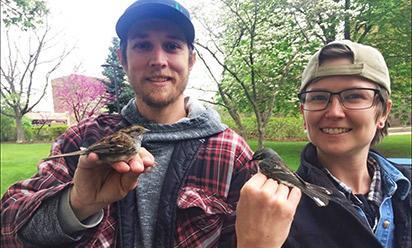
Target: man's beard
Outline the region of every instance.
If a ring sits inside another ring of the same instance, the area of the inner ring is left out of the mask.
[[[150,93],[148,94],[139,94],[139,96],[146,105],[155,108],[163,108],[177,101],[179,98],[183,93],[187,85],[188,77],[188,76],[184,79],[185,83],[180,85],[180,87],[174,89],[177,91],[173,91],[171,95],[170,93],[165,99],[159,100],[155,98],[157,97],[152,97]]]

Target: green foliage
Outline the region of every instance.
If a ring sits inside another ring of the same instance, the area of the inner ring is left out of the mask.
[[[3,115],[2,114],[0,120],[1,136],[1,140],[2,142],[7,141],[15,141],[16,139],[16,130],[15,123],[14,119],[11,118]]]
[[[221,43],[226,54],[231,54],[225,58],[225,65],[234,73],[225,73],[221,84],[227,93],[231,95],[241,113],[253,112],[255,107],[252,101],[256,103],[258,112],[264,113],[276,106],[276,110],[288,112],[296,108],[296,88],[303,66],[309,54],[313,52],[313,45],[299,38],[300,29],[294,24],[292,15],[286,11],[282,11],[281,6],[277,1],[252,1],[232,2],[224,1],[232,11],[221,16],[226,29],[223,34]]]
[[[23,129],[25,134],[26,140],[30,141],[31,139],[32,141],[33,135],[33,125],[31,123],[31,119],[27,118],[28,117],[23,117],[22,121],[23,123]]]
[[[40,126],[34,126],[33,129],[33,137],[35,141],[52,141],[65,132],[68,127],[67,125],[63,124],[59,124],[57,125],[52,125],[48,126],[48,125],[42,127]]]
[[[1,132],[0,141],[2,142],[9,141],[16,141],[16,128],[15,119],[12,118],[4,115],[1,115],[0,122],[1,128]],[[26,139],[30,141],[33,137],[33,133],[31,121],[29,118],[23,117],[23,127],[25,135]]]
[[[119,60],[117,54],[120,45],[120,41],[116,36],[112,40],[112,45],[109,49],[109,52],[107,56],[105,66],[103,66],[103,70],[102,74],[109,79],[108,88],[109,93],[114,96],[114,100],[110,102],[107,106],[110,113],[117,112],[116,93],[116,87],[117,85],[117,90],[119,106],[120,110],[128,103],[130,99],[134,97],[134,92],[131,86],[125,80],[126,76],[124,71],[122,68]]]
[[[349,1],[323,0],[316,1],[298,0],[274,0],[260,1],[244,0],[240,1],[228,0],[216,1],[216,14],[204,23],[213,22],[212,26],[205,25],[209,33],[209,41],[199,42],[200,47],[209,52],[222,67],[223,71],[219,84],[219,94],[216,98],[219,104],[225,105],[237,123],[248,125],[248,120],[239,120],[237,116],[247,116],[254,112],[257,120],[256,130],[261,134],[265,132],[266,123],[272,114],[276,115],[299,116],[297,93],[300,83],[300,76],[310,56],[323,45],[335,40],[344,38],[374,46],[381,50],[387,62],[390,72],[392,83],[393,116],[401,120],[403,124],[409,124],[411,116],[410,106],[412,102],[411,81],[412,75],[411,56],[411,0],[353,0]],[[206,15],[197,14],[196,10],[198,20]],[[267,136],[272,132],[266,131]]]
[[[46,1],[42,0],[1,0],[2,20],[6,26],[14,25],[18,27],[23,30],[34,29],[43,22],[42,18],[49,12],[46,5]]]
[[[306,140],[306,135],[303,128],[303,121],[301,117],[272,117],[269,121],[266,128],[266,140],[276,141],[289,140]],[[257,126],[255,118],[251,116],[243,116],[242,119],[246,132],[245,134],[247,138],[254,139],[258,139],[258,134],[256,130],[256,126]],[[222,117],[222,121],[235,131],[239,132],[233,120],[226,115],[223,115],[226,117]]]
[[[393,100],[392,113],[393,117],[399,119],[403,125],[410,124],[412,96],[412,86],[411,82],[412,74],[412,63],[411,59],[412,55],[411,51],[412,49],[411,43],[412,39],[411,24],[411,1],[407,0],[391,1],[382,1],[373,2],[374,10],[375,15],[382,18],[376,18],[375,26],[365,38],[364,42],[377,47],[383,54],[387,63],[390,72],[392,93],[391,99]]]

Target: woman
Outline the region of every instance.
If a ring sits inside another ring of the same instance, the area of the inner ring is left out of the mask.
[[[296,188],[290,189],[260,174],[256,174],[243,187],[237,210],[238,214],[236,227],[239,247],[253,244],[254,247],[411,247],[411,167],[406,168],[393,164],[370,148],[387,134],[388,122],[387,120],[392,104],[389,98],[391,92],[388,68],[380,52],[372,47],[345,40],[330,43],[318,51],[310,60],[303,74],[299,97],[301,103],[300,107],[310,143],[304,149],[301,155],[301,163],[297,172],[305,181],[330,189],[333,193],[329,206],[319,207],[305,195],[299,201],[300,193]],[[256,228],[249,228],[254,224]]]

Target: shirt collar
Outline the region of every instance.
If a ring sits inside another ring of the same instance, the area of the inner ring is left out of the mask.
[[[375,159],[379,165],[381,169],[382,175],[382,180],[386,186],[387,190],[386,194],[390,195],[394,195],[396,192],[403,201],[407,196],[411,188],[411,183],[396,167],[383,157],[378,154],[374,152],[370,152],[369,155]]]
[[[381,174],[380,169],[375,159],[371,157],[368,157],[367,164],[368,170],[370,175],[372,175],[372,179],[367,197],[367,200],[373,202],[377,206],[381,205],[382,199]],[[340,191],[344,193],[349,199],[353,199],[358,202],[360,201],[353,193],[351,188],[334,176],[327,168],[323,167],[323,169],[326,173],[332,180],[338,189]]]

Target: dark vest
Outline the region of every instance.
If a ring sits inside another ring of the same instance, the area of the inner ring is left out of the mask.
[[[201,144],[204,143],[204,140],[185,140],[176,144],[164,181],[159,202],[154,244],[155,247],[172,247],[174,240],[175,223],[176,217],[176,205],[179,189],[182,187],[183,181],[192,165],[194,164],[197,153]],[[131,191],[126,197],[119,201],[117,206],[118,216],[118,247],[127,248],[134,248],[136,233],[136,220],[138,215],[137,208],[136,191]]]
[[[306,161],[308,147],[306,147],[301,156],[301,165],[298,170],[298,174],[304,179],[310,182],[332,189],[333,193],[333,197],[330,203],[327,207],[317,207],[311,199],[303,195],[295,215],[291,230],[287,240],[283,247],[328,248],[338,247],[347,248],[367,248],[382,247],[370,228],[358,215],[351,202],[344,197],[336,188],[323,171],[314,165]],[[394,212],[395,227],[394,234],[394,247],[404,248],[408,248],[412,247],[411,236],[411,212],[412,208],[411,197],[411,190],[404,201],[396,194],[392,197],[392,201]],[[394,165],[399,170],[411,181],[411,167]]]

